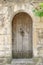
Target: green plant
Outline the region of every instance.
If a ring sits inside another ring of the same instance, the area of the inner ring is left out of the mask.
[[[43,2],[39,2],[41,3],[38,3],[38,7],[37,8],[33,8],[33,11],[35,15],[40,17],[40,21],[41,21],[41,17],[43,17]]]
[[[39,6],[43,8],[43,2],[41,2],[40,1]]]
[[[31,63],[27,64],[30,65],[30,64]]]

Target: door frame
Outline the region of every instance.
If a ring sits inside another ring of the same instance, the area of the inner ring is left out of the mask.
[[[22,13],[23,15],[23,13],[27,15],[28,15],[31,20],[31,38],[32,36],[32,28],[33,30],[32,25],[32,21],[33,23],[31,16],[25,12],[20,12],[16,14],[13,18],[12,23],[13,21],[15,16],[19,14],[20,13]],[[33,58],[33,46],[32,37],[31,39],[31,46],[32,50],[31,48],[32,53],[32,57],[30,58]],[[25,58],[24,56],[23,60]],[[12,30],[13,32],[13,27]],[[12,40],[12,42],[13,42],[13,41]],[[12,53],[13,53],[13,52],[12,51]],[[19,59],[19,58],[18,57],[18,59]],[[27,58],[26,57],[26,59],[27,59]]]
[[[27,15],[29,15],[32,21],[32,38],[33,38],[33,21],[31,15],[28,12],[25,12],[24,10],[20,10],[18,11],[13,15],[13,18],[15,17],[16,14],[23,12],[26,13]],[[32,48],[33,48],[33,41],[32,41]],[[13,21],[13,19],[12,20]],[[32,50],[33,51],[33,49]],[[11,29],[12,29],[12,28]],[[33,39],[32,39],[33,40]],[[33,53],[33,52],[32,53]],[[33,57],[32,57],[33,58]]]

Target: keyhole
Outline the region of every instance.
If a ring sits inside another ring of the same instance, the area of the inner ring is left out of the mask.
[[[23,37],[24,35],[24,31],[21,27],[20,29],[20,32]]]

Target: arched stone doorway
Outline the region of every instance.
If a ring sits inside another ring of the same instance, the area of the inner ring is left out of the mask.
[[[32,46],[33,48],[32,43],[32,20],[30,16],[26,13],[25,12],[21,12],[17,14],[16,14],[13,19],[12,24],[12,54],[13,58],[31,58],[33,55],[33,50]]]

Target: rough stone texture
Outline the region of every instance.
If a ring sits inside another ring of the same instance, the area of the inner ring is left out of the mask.
[[[5,3],[5,2],[2,2],[0,1],[0,61],[1,61],[1,63],[4,63],[5,64],[10,62],[12,58],[12,20],[13,20],[13,18],[17,13],[19,13],[19,12],[25,12],[28,13],[31,17],[32,18],[33,22],[32,22],[33,24],[32,24],[33,25],[32,28],[33,30],[32,30],[32,40],[33,40],[33,57],[37,57],[37,56],[43,56],[43,53],[42,52],[43,52],[43,43],[42,43],[43,42],[42,40],[43,40],[43,37],[40,37],[40,39],[41,41],[39,42],[38,32],[39,33],[39,36],[42,34],[43,31],[43,16],[41,20],[42,20],[40,23],[40,18],[36,16],[33,14],[32,9],[34,8],[31,6],[31,4],[29,4],[29,2],[21,3],[21,4],[17,4],[17,2],[15,3],[15,2],[7,2]],[[24,1],[27,1],[27,0]],[[19,0],[21,2],[20,0]],[[17,0],[16,0],[17,1]],[[40,43],[40,44],[39,43]],[[42,44],[41,43],[42,43]]]
[[[10,2],[21,3],[31,2],[33,0],[0,0],[0,2]]]

